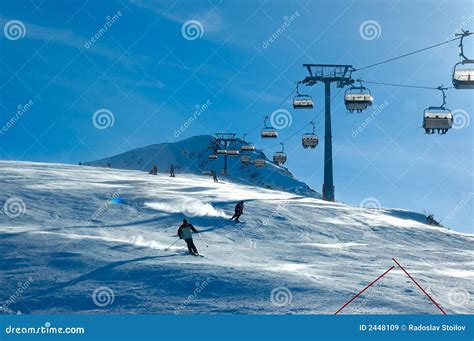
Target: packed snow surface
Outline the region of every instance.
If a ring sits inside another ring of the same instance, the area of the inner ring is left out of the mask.
[[[153,176],[140,171],[56,164],[0,162],[0,204],[4,207],[0,219],[0,255],[1,273],[0,310],[10,313],[175,313],[332,314],[369,283],[394,265],[394,256],[447,313],[473,313],[474,236],[426,225],[422,214],[393,209],[370,210],[274,190],[232,182],[228,178],[216,184],[207,176],[180,173],[175,179],[163,174]],[[396,265],[390,272],[344,309],[342,313],[441,313],[438,309]],[[176,232],[184,216],[201,232],[193,238],[202,258],[188,255],[183,241],[177,241]],[[241,223],[229,222],[234,206],[240,200],[246,201]]]

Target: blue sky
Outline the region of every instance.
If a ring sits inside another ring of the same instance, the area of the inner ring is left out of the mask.
[[[21,21],[20,35],[9,39],[6,30],[0,38],[0,126],[4,126],[15,115],[19,104],[29,109],[0,135],[0,159],[74,163],[110,156],[136,147],[222,131],[241,133],[252,131],[247,138],[261,148],[273,146],[275,142],[261,141],[255,128],[265,116],[280,108],[289,110],[292,120],[291,126],[280,130],[281,139],[286,139],[306,125],[323,107],[323,85],[303,89],[310,92],[316,103],[315,110],[293,111],[290,99],[279,105],[292,90],[295,82],[307,76],[302,63],[336,63],[351,64],[358,68],[449,39],[460,27],[473,30],[474,12],[471,1],[177,1],[24,1],[2,0],[0,4],[0,23],[3,28],[13,20]],[[333,101],[333,138],[336,199],[357,205],[366,198],[375,198],[385,207],[397,207],[434,213],[437,219],[448,218],[446,225],[461,231],[473,231],[473,124],[466,124],[473,110],[473,95],[471,90],[447,90],[448,107],[458,112],[462,128],[452,130],[445,136],[426,136],[421,127],[423,108],[441,102],[439,91],[370,85],[375,100],[374,107],[361,114],[346,114],[341,93]],[[431,86],[450,85],[452,66],[459,60],[457,41],[447,45],[376,67],[358,72],[353,76],[373,81]],[[323,146],[313,151],[302,150],[299,134],[285,142],[289,159],[287,166],[296,176],[320,192],[323,173]],[[114,125],[106,129],[97,129],[92,122],[93,113],[105,108],[113,114]],[[196,107],[209,101],[212,105],[177,138],[175,132],[192,115]],[[186,39],[182,31],[183,24],[191,20],[197,21],[202,28],[195,40]],[[360,29],[368,20],[377,23],[375,36],[364,36]],[[323,114],[316,118],[317,132],[323,139]],[[371,116],[373,120],[356,136],[353,132]],[[468,38],[467,53],[472,56],[472,38]],[[99,30],[112,21],[105,32]],[[269,154],[280,148],[266,149]],[[379,114],[373,112],[383,104]]]

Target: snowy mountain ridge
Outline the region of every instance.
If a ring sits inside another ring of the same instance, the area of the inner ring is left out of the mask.
[[[185,173],[200,175],[204,172],[215,171],[218,176],[224,167],[224,158],[221,154],[217,160],[209,160],[209,154],[214,154],[216,150],[214,137],[206,135],[192,137],[175,143],[162,143],[134,149],[118,155],[99,160],[84,163],[84,165],[122,169],[129,169],[149,172],[155,164],[158,168],[158,172],[168,173],[172,163],[176,168],[176,174]],[[272,163],[263,152],[257,150],[252,152],[243,152],[243,154],[250,156],[252,160],[259,159],[266,160],[265,167],[257,168],[253,163],[243,164],[238,156],[228,156],[228,178],[235,182],[260,186],[265,188],[281,190],[307,196],[320,197],[320,194],[313,190],[309,186],[295,178],[287,168]],[[245,141],[239,139],[230,148],[240,150]]]

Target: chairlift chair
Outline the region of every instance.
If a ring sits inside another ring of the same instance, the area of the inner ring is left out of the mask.
[[[238,156],[239,154],[239,150],[234,150],[231,149],[227,150],[227,155],[230,156]]]
[[[309,123],[312,124],[313,129],[311,133],[307,133],[303,134],[302,139],[302,144],[303,148],[308,149],[308,148],[315,149],[319,142],[319,138],[318,137],[315,133],[315,124],[312,122]]]
[[[218,155],[216,154],[209,154],[208,157],[209,160],[216,160],[218,159]]]
[[[454,88],[459,89],[474,89],[474,67],[466,67],[469,65],[474,65],[474,60],[466,57],[464,53],[463,39],[473,33],[463,30],[462,33],[456,33],[456,36],[461,36],[459,45],[460,51],[459,55],[463,60],[457,63],[456,63],[453,69],[452,81]]]
[[[265,166],[265,160],[263,159],[255,159],[254,162],[255,167],[260,168]]]
[[[311,97],[312,96],[301,94],[299,91],[299,84],[302,82],[297,82],[297,85],[296,90],[297,94],[293,99],[293,108],[296,109],[311,109],[314,107],[314,103]]]
[[[241,147],[241,151],[255,151],[256,149],[256,147],[254,145],[250,144],[245,144],[247,145],[242,145]]]
[[[282,143],[280,143],[282,147],[282,150],[273,154],[273,162],[278,165],[280,165],[284,164],[287,160],[287,156],[285,152],[284,151],[284,144]]]
[[[373,104],[373,98],[369,89],[363,86],[361,80],[357,81],[361,84],[358,86],[353,85],[345,91],[344,101],[346,108],[350,113],[355,111],[359,113],[366,109]]]
[[[244,140],[244,142],[241,147],[241,151],[245,151],[249,152],[257,150],[253,144],[247,142],[245,138],[245,136],[248,134],[244,134],[243,142]]]
[[[445,91],[446,89],[441,86],[436,89],[442,91],[443,98],[443,102],[441,106],[435,107],[429,107],[424,110],[423,119],[423,127],[427,134],[433,134],[436,132],[439,134],[446,134],[448,130],[452,128],[453,122],[453,116],[451,111],[445,107],[446,103],[446,98]]]
[[[276,138],[278,137],[278,133],[277,130],[267,123],[269,117],[267,115],[264,119],[264,127],[261,131],[261,137],[264,138]]]
[[[219,155],[226,155],[228,151],[224,149],[218,149],[216,153]]]
[[[249,155],[243,155],[239,157],[241,158],[240,159],[243,164],[247,164],[249,163],[251,158],[250,157]]]

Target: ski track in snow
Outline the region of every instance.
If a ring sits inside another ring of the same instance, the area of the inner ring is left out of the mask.
[[[0,214],[1,293],[0,306],[7,304],[9,312],[36,313],[189,313],[332,314],[366,285],[393,265],[392,256],[399,261],[448,313],[472,313],[474,309],[474,265],[473,236],[423,224],[421,214],[395,209],[369,210],[273,190],[229,182],[215,184],[208,176],[184,175],[174,178],[163,175],[153,176],[137,171],[54,164],[0,162],[1,204],[10,198],[20,198],[27,208],[24,214],[14,218]],[[342,313],[440,313],[437,309],[397,266],[345,309]],[[205,258],[188,256],[183,240],[169,247],[177,238],[175,233],[185,215],[202,232],[193,238],[199,251]],[[94,304],[93,293],[99,287],[110,287],[114,296],[113,303],[102,307]],[[238,200],[246,201],[242,224],[228,221]],[[271,299],[271,292],[276,288],[287,293],[285,304]],[[19,283],[31,282],[21,295],[17,295]],[[122,197],[123,203],[111,203],[110,198]]]

